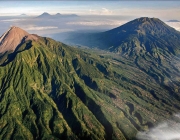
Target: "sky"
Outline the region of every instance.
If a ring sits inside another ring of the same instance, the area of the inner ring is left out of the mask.
[[[77,0],[79,1],[74,0],[62,1],[64,0],[54,1],[50,1],[46,0],[42,1],[20,0],[19,1],[13,0],[6,1],[4,0],[0,0],[0,35],[6,31],[12,26],[17,26],[31,33],[38,34],[38,35],[52,37],[53,34],[74,31],[93,31],[97,32],[102,31],[106,31],[115,28],[124,24],[133,19],[141,17],[155,17],[165,22],[172,27],[180,31],[180,22],[166,22],[169,20],[180,20],[180,1],[171,1],[165,0],[157,1],[153,0],[149,1],[141,0],[127,0],[129,1],[121,0],[120,1],[116,0],[111,1],[109,0]],[[52,19],[47,20],[46,18],[45,20],[34,18],[45,12],[47,12],[52,15],[57,13],[64,14],[77,14],[78,16],[77,18],[57,19],[52,20]],[[22,14],[25,14],[29,16],[18,16]],[[64,37],[64,34],[61,36]]]
[[[156,17],[160,18],[167,19],[171,18],[180,20],[180,1],[0,1],[0,12],[1,16],[7,16],[24,14],[31,15],[36,15],[40,14],[44,12],[47,12],[51,14],[59,13],[64,14],[69,14],[88,15],[114,15],[135,16],[139,16],[139,17],[143,16]]]

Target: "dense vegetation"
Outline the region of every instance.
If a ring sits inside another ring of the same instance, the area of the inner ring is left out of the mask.
[[[104,51],[90,50],[80,50],[55,41],[49,38],[40,38],[36,41],[27,41],[19,46],[14,53],[10,52],[1,55],[0,64],[0,139],[58,139],[135,139],[137,132],[147,130],[155,125],[160,121],[170,117],[174,113],[180,111],[180,78],[179,59],[173,54],[160,53],[157,57],[151,53],[142,55],[120,55]]]

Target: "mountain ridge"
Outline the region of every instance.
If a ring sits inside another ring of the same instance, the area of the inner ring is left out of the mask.
[[[0,58],[0,139],[69,139],[76,140],[91,139],[100,140],[105,139],[109,140],[113,139],[122,140],[136,139],[136,135],[138,131],[145,131],[150,129],[160,121],[167,119],[180,110],[180,91],[179,82],[180,78],[179,59],[175,59],[171,57],[158,58],[158,62],[155,56],[151,55],[137,56],[133,59],[114,53],[87,49],[83,50],[69,46],[46,37],[38,37],[37,40],[30,39],[23,41],[13,53],[12,51]],[[163,56],[169,56],[164,53]],[[17,36],[14,36],[15,41]]]
[[[52,15],[46,12],[43,13],[35,18],[57,18],[70,17],[78,17],[78,15],[74,14],[63,14],[57,13]]]

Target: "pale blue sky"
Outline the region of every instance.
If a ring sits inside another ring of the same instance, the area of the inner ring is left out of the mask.
[[[178,1],[127,1],[129,2],[123,1],[84,1],[86,2],[80,1],[25,1],[0,1],[0,14],[3,15],[18,15],[24,13],[30,15],[38,15],[44,12],[48,12],[51,14],[59,13],[66,14],[70,13],[82,15],[87,15],[91,14],[96,15],[125,15],[150,16],[158,16],[166,17],[171,16],[179,18],[180,8],[180,2]]]
[[[14,16],[12,17],[0,17],[0,25],[1,23],[0,30],[1,34],[7,30],[11,25],[17,26],[34,33],[42,35],[47,34],[52,34],[52,33],[76,30],[108,30],[119,26],[127,22],[136,18],[143,17],[155,17],[160,19],[163,21],[171,20],[173,19],[180,20],[180,1],[157,1],[153,0],[149,1],[126,1],[82,1],[81,0],[77,1],[76,0],[72,1],[29,1],[31,0],[25,1],[17,1],[13,0],[9,1],[0,1],[0,16]],[[76,14],[81,16],[76,19],[63,20],[55,21],[39,21],[31,17],[14,17],[17,15],[25,14],[35,16],[42,14],[43,12],[47,12],[51,14],[61,13],[62,14]],[[180,22],[176,23],[168,23],[169,25],[180,31]]]

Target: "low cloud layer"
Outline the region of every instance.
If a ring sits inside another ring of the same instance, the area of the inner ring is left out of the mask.
[[[26,27],[27,32],[28,31],[35,30],[46,30],[53,29],[57,29],[59,27],[51,26],[29,26],[31,27]]]
[[[155,127],[146,132],[139,132],[137,135],[137,139],[140,140],[175,140],[180,139],[180,114],[177,114],[175,115],[170,119],[163,122],[159,124]]]
[[[92,15],[112,15],[113,13],[113,11],[109,9],[102,7],[104,8],[102,8],[98,10],[96,9],[97,10],[91,9],[89,9],[89,14]]]
[[[165,23],[172,27],[179,31],[180,31],[180,22],[167,22]]]
[[[113,20],[110,20],[106,21],[81,21],[77,22],[79,21],[75,22],[69,22],[66,24],[73,25],[77,25],[92,26],[102,26],[100,25],[105,26],[105,25],[108,26],[119,26],[126,23],[128,21],[121,21]]]
[[[14,21],[19,21],[22,20],[22,19],[5,19],[5,20],[1,20],[1,22],[14,22]],[[23,20],[25,20],[23,19]]]
[[[30,16],[24,17],[15,17],[17,16],[9,17],[0,17],[0,35],[1,35],[12,26],[17,26],[31,33],[42,35],[53,34],[64,32],[74,31],[85,30],[92,30],[98,32],[103,30],[104,31],[112,29],[122,25],[126,23],[131,20],[135,19],[135,17],[121,16],[114,16],[110,14],[113,13],[113,12],[105,7],[106,8],[101,8],[100,11],[92,10],[89,11],[92,13],[92,15],[90,16],[86,15],[87,16],[79,16],[78,18],[74,18],[68,17],[70,18],[50,19],[38,19]],[[167,22],[165,23],[179,31],[180,31],[180,22]],[[93,13],[97,13],[98,11],[99,15],[97,16],[93,15],[94,14]]]

